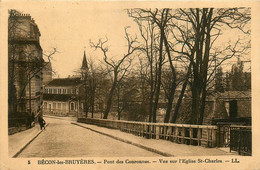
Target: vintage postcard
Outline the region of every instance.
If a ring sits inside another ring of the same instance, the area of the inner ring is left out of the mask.
[[[259,123],[260,51],[260,36],[259,15],[260,3],[256,1],[225,2],[211,1],[193,1],[187,2],[171,1],[0,1],[1,59],[1,116],[1,146],[0,169],[159,169],[259,169]]]

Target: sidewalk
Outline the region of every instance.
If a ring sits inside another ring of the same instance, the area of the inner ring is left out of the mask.
[[[28,129],[24,131],[13,134],[8,136],[8,153],[9,157],[13,157],[20,152],[34,139],[42,132],[40,129],[40,128],[39,124],[36,124],[35,127]]]
[[[233,152],[231,153],[226,150],[222,150],[217,148],[207,148],[199,146],[194,146],[182,144],[178,144],[173,142],[162,140],[151,139],[147,139],[142,137],[136,136],[132,134],[124,132],[122,132],[119,130],[114,129],[110,129],[93,125],[85,124],[84,123],[72,122],[72,124],[80,126],[96,132],[113,138],[142,148],[159,154],[163,156],[172,156],[170,157],[177,156],[216,156],[233,155],[237,155],[237,154]]]

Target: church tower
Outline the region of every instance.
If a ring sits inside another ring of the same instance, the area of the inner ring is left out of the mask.
[[[88,95],[88,70],[89,72],[88,64],[87,62],[85,48],[84,50],[84,54],[82,62],[81,71],[81,79],[83,83],[84,87],[84,99],[81,101],[82,105],[83,113],[84,111],[87,117],[88,109],[88,105],[87,103],[88,97],[87,93]]]
[[[84,54],[83,58],[82,65],[81,69],[84,70],[88,69],[88,64],[87,63],[85,50],[84,49]]]
[[[85,50],[84,49],[84,53],[81,69],[81,77],[82,75],[81,79],[83,80],[87,80],[86,79],[88,75],[88,63],[87,62]]]

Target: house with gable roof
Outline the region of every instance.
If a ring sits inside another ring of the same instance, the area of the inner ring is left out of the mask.
[[[54,79],[45,86],[43,97],[43,113],[46,114],[51,114],[55,115],[64,116],[70,115],[74,116],[78,115],[76,114],[81,111],[79,95],[80,91],[80,89],[82,86],[82,82],[80,77],[74,77],[72,78],[60,78]]]

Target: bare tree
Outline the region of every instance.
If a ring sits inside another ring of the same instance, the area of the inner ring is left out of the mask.
[[[198,8],[194,9],[177,9],[173,17],[178,21],[172,24],[174,28],[179,31],[179,35],[174,34],[175,39],[177,39],[181,46],[180,50],[173,49],[175,52],[189,56],[192,68],[192,77],[190,82],[192,94],[192,124],[202,124],[204,115],[206,97],[209,84],[213,79],[217,67],[221,65],[224,61],[244,52],[249,47],[239,48],[240,42],[239,38],[236,43],[231,43],[223,49],[221,50],[214,48],[214,43],[222,33],[223,26],[227,26],[232,29],[236,28],[241,30],[245,33],[250,33],[250,30],[245,32],[246,23],[250,22],[250,9],[246,8],[222,9],[224,8],[219,9],[207,8],[200,9]]]
[[[145,54],[146,61],[145,59],[144,62],[139,55],[140,69],[142,77],[142,78],[146,78],[146,79],[149,83],[150,88],[149,101],[149,117],[148,121],[152,123],[152,117],[154,105],[154,96],[157,83],[155,80],[157,76],[157,70],[158,66],[157,57],[158,53],[157,49],[159,49],[155,46],[157,46],[156,42],[158,38],[156,27],[156,25],[152,19],[147,17],[142,18],[141,13],[143,12],[140,10],[136,9],[134,10],[128,10],[129,17],[133,17],[135,22],[137,23],[141,37],[143,41],[143,45],[140,47],[141,51]],[[146,67],[144,64],[147,63],[148,71],[150,71],[144,74],[143,73],[143,68]]]
[[[134,43],[136,43],[136,38],[131,38],[127,32],[127,28],[129,27],[126,27],[125,30],[125,37],[127,41],[128,45],[127,51],[126,54],[124,54],[122,58],[116,61],[109,59],[107,52],[108,52],[108,48],[106,45],[106,44],[108,41],[107,37],[106,40],[101,40],[101,38],[97,44],[96,42],[96,44],[91,41],[90,40],[90,45],[92,48],[99,49],[101,50],[104,56],[104,61],[111,72],[113,73],[112,86],[109,93],[106,104],[106,107],[103,118],[106,119],[107,119],[112,103],[113,96],[118,82],[120,82],[127,72],[129,67],[131,66],[131,61],[132,61],[130,57],[138,48],[139,47],[134,47]]]
[[[128,15],[136,20],[143,21],[143,20],[150,21],[158,27],[159,35],[159,40],[158,53],[159,51],[158,61],[156,67],[156,72],[155,81],[156,85],[154,95],[154,101],[152,113],[153,117],[153,122],[156,122],[156,114],[158,106],[159,99],[161,86],[161,81],[162,67],[164,59],[164,50],[163,50],[165,35],[165,30],[168,22],[170,18],[169,17],[169,9],[165,9],[160,10],[156,9],[155,10],[147,9],[136,9],[128,10]],[[147,48],[147,43],[148,38],[143,35],[143,39],[146,40],[146,50]],[[152,40],[153,32],[150,31],[151,34],[147,36],[151,36],[151,40]],[[153,57],[149,54],[146,55],[152,58]],[[139,24],[139,29],[140,27],[140,23],[136,22]],[[151,98],[152,96],[153,92],[152,94],[151,92]],[[149,31],[145,32],[149,33]],[[154,48],[153,46],[150,47]],[[142,31],[141,28],[140,31]]]

